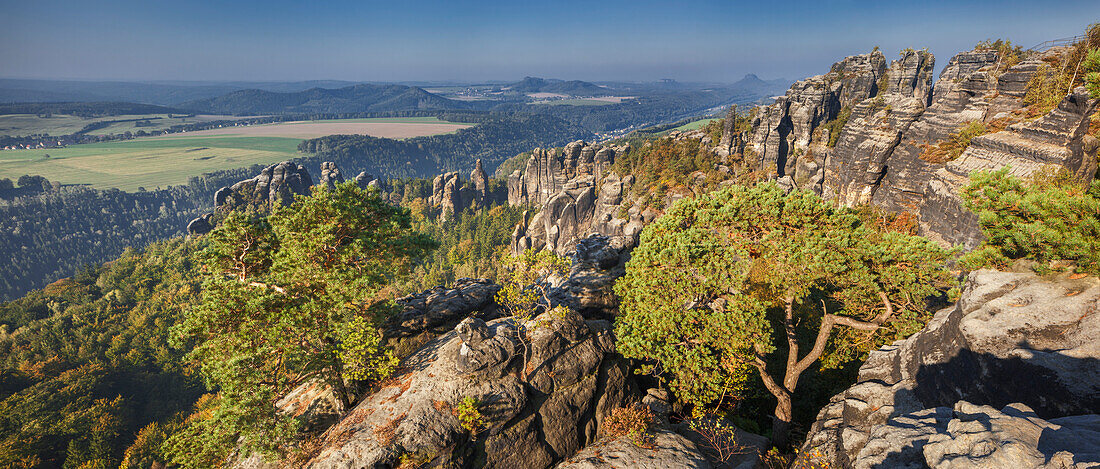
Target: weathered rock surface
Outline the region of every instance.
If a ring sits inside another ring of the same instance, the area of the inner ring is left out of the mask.
[[[633,394],[625,363],[611,355],[614,344],[607,321],[585,321],[577,314],[552,317],[546,313],[521,326],[509,317],[487,322],[472,317],[404,360],[401,371],[386,386],[366,398],[323,436],[323,448],[307,466],[318,468],[355,468],[394,464],[405,453],[431,454],[435,464],[466,466],[477,460],[486,467],[546,468],[595,440],[604,415],[612,408],[627,403]],[[462,427],[453,409],[465,397],[478,398],[486,426],[474,437]]]
[[[732,127],[725,130],[718,150],[720,155],[730,154],[730,164],[739,163],[777,180],[783,187],[811,190],[847,205],[873,204],[895,212],[907,211],[919,215],[919,232],[945,244],[961,244],[969,248],[977,245],[981,238],[975,216],[962,208],[957,193],[971,171],[1011,166],[1018,175],[1028,176],[1044,165],[1063,167],[1089,181],[1095,175],[1095,145],[1085,133],[1095,102],[1079,91],[1072,92],[1054,111],[1032,122],[1021,116],[1027,84],[1043,65],[1036,53],[1008,68],[996,50],[964,51],[951,59],[932,87],[934,57],[926,51],[907,50],[889,65],[879,52],[850,57],[834,64],[829,73],[797,82],[773,104],[755,109],[752,131],[734,135]],[[943,140],[970,122],[992,122],[1011,123],[1005,130],[976,137],[962,156],[946,164],[921,159],[927,148]],[[846,123],[835,136],[825,124],[840,117],[844,109],[850,110]]]
[[[1048,421],[1038,417],[1032,409],[1020,403],[1011,404],[998,411],[989,406],[979,406],[960,400],[953,408],[940,407],[898,416],[872,428],[868,441],[851,464],[856,469],[884,467],[901,468],[1087,468],[1100,466],[1100,414],[1055,418]]]
[[[482,203],[488,194],[488,176],[483,167],[482,161],[479,157],[475,162],[475,167],[470,176],[470,180],[473,186],[474,200],[478,203]]]
[[[214,225],[212,221],[212,214],[205,214],[190,221],[187,226],[187,231],[189,235],[201,235],[209,232],[214,229]]]
[[[228,188],[221,189],[215,193],[215,207],[226,206],[230,208],[247,206],[251,205],[255,206],[279,204],[287,205],[293,202],[295,195],[308,195],[313,182],[306,168],[290,160],[265,167],[258,176],[236,183]]]
[[[480,159],[478,159],[468,181],[463,179],[457,171],[450,172],[437,176],[433,180],[432,194],[429,198],[429,204],[440,209],[441,213],[441,220],[445,220],[471,207],[486,206],[495,202],[503,202],[504,193],[490,193],[488,176],[484,170]]]
[[[760,455],[769,447],[767,438],[742,431],[723,419],[723,427],[731,431],[727,433],[710,435],[719,441],[712,441],[691,429],[687,423],[671,424],[669,418],[670,406],[664,391],[651,389],[642,401],[650,410],[655,419],[653,426],[647,431],[646,440],[640,444],[628,435],[613,438],[606,436],[595,443],[586,447],[558,465],[557,469],[636,468],[704,468],[757,469],[761,463]],[[716,444],[727,452],[721,456],[714,448]]]
[[[1043,279],[1032,273],[1011,273],[982,270],[970,274],[957,305],[938,312],[925,329],[905,340],[873,352],[860,369],[856,384],[834,397],[820,413],[807,438],[802,452],[821,451],[834,466],[845,467],[855,464],[877,437],[879,446],[914,440],[918,434],[954,432],[946,425],[961,412],[955,405],[961,401],[996,408],[1019,404],[1033,410],[1036,417],[1052,424],[1097,413],[1100,404],[1100,317],[1095,314],[1100,305],[1100,280],[1095,277]]]
[[[339,169],[334,162],[322,162],[320,168],[319,184],[325,185],[330,190],[334,188],[336,184],[344,182],[344,179]]]
[[[508,178],[508,201],[510,205],[519,205],[538,206],[548,201],[559,192],[566,189],[568,183],[579,178],[586,179],[589,186],[600,180],[618,156],[626,153],[626,147],[605,147],[576,140],[561,149],[535,149],[523,170],[517,170]]]
[[[364,171],[362,171],[355,177],[356,185],[362,189],[366,189],[369,187],[378,187],[380,183],[379,179],[368,173]]]
[[[922,231],[933,238],[952,244],[961,244],[969,248],[975,247],[982,241],[976,215],[965,210],[957,193],[967,183],[970,172],[1010,167],[1010,174],[1025,178],[1048,166],[1064,168],[1083,180],[1091,180],[1096,173],[1096,156],[1085,151],[1085,138],[1091,115],[1097,106],[1097,100],[1090,100],[1085,87],[1080,87],[1063,99],[1054,110],[1037,120],[1020,122],[1010,125],[1003,131],[974,137],[961,156],[938,169],[929,178],[919,210]]]
[[[613,289],[614,282],[625,273],[625,264],[629,259],[629,253],[632,246],[625,243],[623,238],[611,238],[601,235],[595,234],[577,242],[573,255],[571,268],[568,278],[552,293],[559,304],[563,304],[589,318],[613,318],[618,310],[619,300]]]
[[[641,447],[627,437],[623,437],[590,445],[556,467],[560,469],[622,469],[631,468],[654,469],[709,469],[713,467],[697,446],[685,437],[666,428],[660,428],[653,431],[652,440],[646,447]]]
[[[486,321],[500,317],[499,308],[494,298],[501,287],[486,279],[461,278],[456,280],[452,288],[448,288],[441,286],[397,299],[396,303],[403,309],[391,321],[386,330],[386,336],[400,338],[415,336],[425,332],[445,333],[459,321],[468,317],[476,317]],[[443,325],[447,330],[436,330]]]
[[[633,176],[622,178],[609,170],[616,158],[627,151],[628,147],[603,147],[576,141],[559,150],[535,150],[524,170],[517,170],[508,179],[508,200],[511,205],[522,205],[538,207],[540,211],[532,217],[526,215],[513,232],[512,249],[516,253],[531,248],[546,248],[563,255],[573,251],[578,241],[593,233],[622,239],[625,245],[633,245],[643,226],[642,209],[624,198],[633,182]]]

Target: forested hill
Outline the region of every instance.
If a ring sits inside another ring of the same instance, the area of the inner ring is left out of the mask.
[[[219,188],[254,175],[259,168],[254,167],[213,173],[190,179],[190,184],[160,190],[131,193],[116,190],[98,190],[80,186],[53,185],[42,177],[21,177],[18,188],[9,180],[0,178],[0,233],[0,255],[8,261],[0,265],[0,301],[16,298],[35,288],[40,288],[53,281],[74,274],[84,265],[96,265],[117,257],[127,248],[136,248],[183,233],[188,221],[210,209],[215,191]]]
[[[587,82],[578,80],[565,81],[559,80],[551,80],[534,77],[525,77],[524,79],[507,87],[509,91],[524,93],[557,93],[580,96],[600,96],[609,95],[614,92],[607,88]]]
[[[180,107],[206,113],[244,115],[298,113],[310,113],[377,112],[411,110],[439,110],[464,109],[468,107],[464,103],[447,99],[428,92],[421,88],[401,85],[382,85],[361,84],[337,89],[314,88],[297,92],[275,92],[256,89],[239,90],[222,96],[183,103]]]
[[[120,102],[60,102],[56,103],[8,103],[0,104],[0,115],[21,114],[34,114],[38,115],[53,114],[65,114],[80,117],[93,117],[127,115],[183,113],[187,112],[183,110],[155,105]]]
[[[387,178],[416,177],[431,177],[448,171],[472,169],[476,160],[481,159],[490,172],[504,160],[534,148],[559,146],[571,141],[591,137],[591,132],[560,118],[544,115],[517,115],[509,117],[489,118],[479,125],[452,134],[397,140],[358,135],[335,135],[306,140],[299,145],[299,151],[315,154],[307,166],[312,168],[321,161],[334,161],[345,173],[354,174],[363,171]]]

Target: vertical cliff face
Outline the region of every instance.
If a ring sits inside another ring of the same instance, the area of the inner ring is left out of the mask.
[[[576,141],[567,145],[562,149],[535,149],[524,170],[518,170],[508,177],[508,202],[512,205],[522,205],[537,206],[546,202],[572,182],[579,184],[592,184],[596,181],[600,180],[614,162],[617,155],[625,154],[625,148],[602,147],[597,145],[588,144],[583,141]]]
[[[1028,120],[1023,100],[1030,80],[1040,69],[1042,58],[1035,52],[1012,66],[995,50],[964,51],[950,60],[933,87],[934,56],[925,51],[906,50],[888,65],[880,52],[850,57],[836,63],[827,74],[800,81],[772,105],[756,109],[752,131],[740,135],[729,125],[723,137],[731,153],[736,153],[739,139],[748,140],[741,151],[744,163],[790,187],[811,190],[846,205],[873,204],[895,212],[909,211],[920,216],[920,232],[944,243],[975,247],[981,239],[976,217],[963,208],[957,194],[971,171],[1012,167],[1015,175],[1028,176],[1045,166],[1062,167],[1089,181],[1095,173],[1095,147],[1085,133],[1094,106],[1083,92],[1071,92],[1056,109],[1038,119]],[[989,127],[992,132],[973,139],[969,148],[953,161],[938,161],[928,156],[928,149],[975,121]]]
[[[433,193],[429,198],[429,205],[441,209],[441,221],[445,221],[469,207],[482,206],[487,203],[486,199],[490,197],[488,190],[488,177],[482,166],[481,159],[478,159],[468,181],[463,180],[457,171],[445,173],[433,179]]]
[[[517,170],[508,179],[508,200],[510,204],[528,206],[540,210],[532,216],[526,215],[513,233],[512,250],[517,253],[530,248],[547,248],[560,254],[570,252],[579,240],[593,233],[633,240],[642,229],[641,209],[625,208],[624,197],[633,182],[633,176],[622,178],[609,170],[615,159],[629,151],[627,146],[602,146],[576,141],[559,150],[535,150],[524,170]]]
[[[886,61],[882,53],[876,50],[871,53],[849,57],[833,65],[829,73],[813,77],[797,82],[773,104],[759,109],[754,120],[749,147],[756,156],[755,163],[757,169],[780,178],[788,176],[811,181],[821,164],[809,165],[815,161],[823,161],[824,145],[812,145],[828,142],[828,137],[814,134],[825,123],[836,118],[844,108],[879,94],[880,82],[887,70]],[[799,159],[802,159],[802,174],[798,174]]]

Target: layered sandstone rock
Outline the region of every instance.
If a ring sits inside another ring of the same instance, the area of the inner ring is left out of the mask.
[[[513,232],[512,249],[516,253],[531,248],[547,248],[562,255],[572,252],[578,241],[594,233],[626,241],[625,245],[632,245],[642,228],[642,209],[624,198],[634,181],[632,176],[621,178],[610,169],[616,158],[628,151],[628,147],[604,147],[577,141],[560,150],[536,150],[528,161],[525,169],[514,172],[508,179],[509,204],[536,207],[539,211],[533,216],[526,215]]]
[[[231,209],[236,207],[272,205],[277,204],[288,205],[293,202],[295,195],[308,195],[313,184],[312,179],[304,166],[290,161],[286,161],[263,168],[258,176],[237,183],[227,188],[223,188],[215,193],[215,208],[225,206]]]
[[[936,314],[923,331],[873,353],[860,369],[856,384],[832,399],[813,425],[803,449],[805,454],[821,453],[835,467],[933,467],[949,458],[952,445],[964,445],[961,426],[976,419],[970,406],[993,406],[981,410],[986,420],[997,418],[993,410],[1012,406],[1024,427],[1079,421],[1097,417],[1075,417],[1093,414],[1100,408],[1100,316],[1093,314],[1100,303],[1100,282],[1095,276],[1077,279],[1064,276],[1049,281],[1034,274],[982,270],[971,274],[957,304]],[[1063,448],[1083,456],[1100,453],[1096,440],[1078,448],[1063,447],[1051,453],[1041,440],[1034,460],[1046,465]],[[1009,438],[986,426],[984,431],[994,434],[971,436],[970,439]],[[938,441],[940,450],[928,448],[926,443]],[[903,454],[887,449],[897,446]],[[1016,467],[1041,467],[1041,464]]]
[[[330,190],[334,188],[336,184],[344,182],[344,179],[339,169],[334,162],[322,162],[320,169],[319,184],[325,185]]]
[[[429,454],[436,465],[464,467],[478,461],[485,467],[548,467],[596,439],[603,418],[611,408],[625,404],[635,395],[624,360],[614,358],[610,324],[605,321],[585,321],[578,315],[552,316],[545,314],[523,325],[510,318],[487,322],[472,317],[458,325],[457,329],[428,344],[403,362],[402,370],[387,386],[367,397],[321,437],[322,450],[305,467],[321,468],[372,467],[394,464],[404,454]],[[485,425],[474,434],[464,429],[454,409],[464,398],[477,398]]]
[[[1027,85],[1043,64],[1035,53],[1009,68],[996,50],[973,50],[953,56],[932,87],[933,56],[925,51],[905,50],[900,58],[888,64],[879,52],[850,57],[834,65],[828,74],[801,80],[772,105],[755,109],[752,132],[737,133],[728,125],[717,151],[730,154],[731,165],[736,161],[773,178],[786,187],[810,190],[846,205],[873,204],[895,212],[907,211],[919,215],[921,233],[945,243],[975,247],[982,239],[974,215],[963,209],[957,195],[971,171],[1011,166],[1019,176],[1028,176],[1044,166],[1063,167],[1087,181],[1095,175],[1096,140],[1084,134],[1095,106],[1081,90],[1071,93],[1054,111],[1036,120],[1026,121],[1022,114]],[[971,122],[1008,126],[1005,130],[975,138],[963,156],[946,164],[933,161],[925,155],[929,147],[943,141]],[[845,115],[848,119],[837,135],[828,135],[834,126],[826,124]]]
[[[964,208],[958,192],[968,181],[969,174],[975,171],[1009,168],[1010,174],[1025,178],[1047,167],[1064,168],[1086,182],[1096,174],[1095,149],[1086,152],[1086,133],[1090,118],[1097,105],[1096,100],[1090,100],[1086,89],[1080,87],[1064,99],[1053,111],[1035,121],[1025,121],[1010,125],[1003,131],[974,137],[960,157],[948,163],[931,174],[925,187],[919,210],[922,233],[948,244],[960,244],[968,248],[976,247],[981,240],[977,216]]]
[[[489,193],[488,177],[482,166],[481,160],[478,159],[468,181],[464,180],[457,171],[446,173],[433,178],[432,193],[429,199],[429,204],[441,210],[441,220],[446,220],[470,207],[483,206],[496,201],[500,201],[496,195]]]

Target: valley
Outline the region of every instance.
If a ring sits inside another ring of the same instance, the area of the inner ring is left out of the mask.
[[[72,60],[72,44],[33,37],[17,49],[70,60],[33,61],[0,47],[0,55],[36,76],[134,76],[132,80],[0,78],[0,325],[0,467],[27,469],[430,469],[806,469],[1093,468],[1100,464],[1100,69],[1100,22],[1080,25],[1077,18],[1100,15],[1095,4],[1041,10],[1023,2],[989,15],[988,6],[958,2],[946,14],[912,19],[909,5],[800,9],[699,2],[677,6],[584,4],[569,8],[521,4],[405,5],[284,5],[147,5],[110,12],[112,29],[137,34],[139,17],[164,34],[125,42],[133,57],[99,47]],[[28,4],[0,9],[31,25],[44,9]],[[64,10],[55,15],[71,30],[88,32]],[[980,37],[990,30],[1037,45]],[[90,45],[119,45],[109,37],[87,35]],[[89,19],[103,14],[72,4]],[[195,38],[183,49],[176,32]]]

